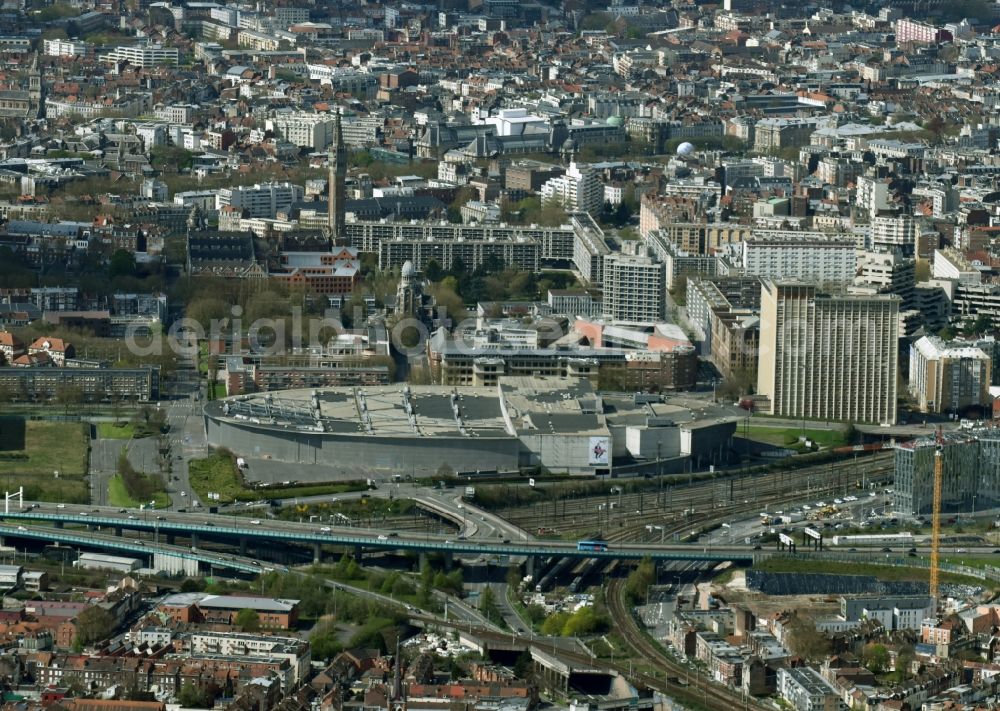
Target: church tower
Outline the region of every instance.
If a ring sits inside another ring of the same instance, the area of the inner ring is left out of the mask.
[[[396,316],[416,316],[422,306],[422,288],[415,268],[410,260],[406,260],[402,266],[400,280],[397,286],[397,292],[395,310]]]
[[[393,679],[389,695],[387,706],[387,711],[407,711],[407,705],[406,694],[403,687],[402,678],[402,658],[400,652],[400,641],[397,637],[396,648],[396,652],[394,660]]]
[[[344,236],[344,228],[346,201],[346,188],[347,156],[343,138],[340,113],[338,112],[335,119],[335,145],[328,155],[329,172],[328,177],[329,202],[328,207],[328,224],[331,235],[331,239],[334,244],[340,244]]]
[[[33,57],[32,63],[29,72],[29,101],[34,114],[38,117],[44,117],[44,100],[38,52],[36,52]]]

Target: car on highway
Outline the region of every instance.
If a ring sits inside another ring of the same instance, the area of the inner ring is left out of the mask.
[[[891,552],[891,548],[887,547],[883,547],[882,550],[882,552]]]
[[[182,497],[186,497],[187,495],[186,491],[181,491],[179,495]]]
[[[963,548],[958,548],[957,550],[956,548],[956,553],[966,553],[968,552],[967,549]]]
[[[129,515],[128,518],[128,520],[137,520],[137,517],[133,515]]]
[[[388,540],[388,536],[384,535],[385,534],[380,534],[377,538],[377,540],[382,541],[386,541]]]
[[[258,519],[254,519],[250,520],[250,522],[251,525],[260,525],[261,523],[262,522]]]
[[[59,503],[61,504],[57,504],[57,508],[60,509],[65,509],[66,507],[67,506],[63,503]]]
[[[837,498],[833,500],[835,504],[839,505],[844,503],[843,499]]]
[[[118,513],[127,513],[127,510],[123,508],[122,508],[118,510]]]
[[[19,526],[18,525],[17,530],[22,532],[26,532],[28,530],[23,526]]]
[[[753,546],[753,550],[762,550],[762,546],[758,544]]]
[[[327,526],[325,526],[320,528],[320,532],[323,533],[331,533],[331,528]]]

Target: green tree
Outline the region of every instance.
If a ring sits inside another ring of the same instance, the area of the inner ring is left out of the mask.
[[[136,272],[136,263],[134,254],[122,249],[114,251],[109,263],[108,274],[110,279],[125,276],[134,276]]]
[[[635,570],[630,573],[626,580],[623,592],[627,599],[633,604],[638,604],[645,601],[649,588],[655,581],[656,576],[655,565],[650,558],[644,558],[639,564]]]
[[[235,625],[240,628],[242,632],[252,632],[259,631],[261,626],[258,613],[254,610],[249,608],[240,609],[235,618]]]
[[[862,658],[864,666],[874,674],[880,674],[884,673],[889,669],[890,657],[889,651],[884,645],[875,643],[866,645],[862,653]]]
[[[522,679],[526,678],[532,671],[532,658],[529,651],[525,649],[517,658],[514,663],[513,670],[516,677]]]
[[[487,585],[481,592],[479,598],[479,610],[490,622],[499,623],[504,619],[497,603],[495,593],[491,587]]]
[[[566,612],[555,612],[547,617],[542,624],[541,629],[542,634],[550,636],[556,636],[560,635],[570,617],[570,613]]]
[[[591,606],[581,608],[572,614],[565,622],[561,631],[562,636],[571,637],[598,633],[608,629],[609,623],[607,617],[601,615]]]
[[[310,637],[310,643],[313,659],[328,661],[338,654],[344,648],[338,638],[338,631],[335,624],[330,623],[325,623],[317,625]]]
[[[424,269],[424,274],[428,281],[434,283],[440,281],[444,275],[444,272],[439,262],[436,259],[432,258],[426,262]]]
[[[214,694],[207,689],[199,687],[187,681],[182,687],[177,696],[178,701],[182,707],[191,708],[212,708],[214,705]]]
[[[116,625],[115,619],[109,611],[102,607],[95,605],[82,611],[77,617],[76,623],[77,627],[77,638],[82,646],[110,637],[113,633]]]
[[[545,608],[542,605],[536,604],[527,605],[526,612],[529,621],[535,626],[541,624],[546,618]]]
[[[788,648],[794,653],[808,660],[820,660],[829,655],[831,648],[831,642],[822,632],[818,631],[814,623],[796,614],[791,617],[789,621]]]

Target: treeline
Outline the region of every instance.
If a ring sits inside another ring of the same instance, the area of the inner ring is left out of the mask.
[[[165,491],[164,481],[159,474],[145,474],[136,470],[128,459],[127,454],[123,451],[119,456],[117,464],[117,473],[121,478],[126,491],[129,497],[138,502],[145,503],[153,500],[156,495]]]

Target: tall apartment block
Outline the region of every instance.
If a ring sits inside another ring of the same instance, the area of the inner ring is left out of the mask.
[[[661,321],[663,317],[665,302],[665,273],[664,264],[653,257],[642,255],[629,255],[617,253],[604,256],[603,307],[604,315],[616,321],[641,322],[651,323]]]
[[[992,359],[990,354],[970,343],[946,343],[938,337],[924,336],[912,344],[910,349],[909,390],[922,412],[962,414],[969,407],[984,407],[990,402],[989,387],[991,383]]]
[[[822,293],[816,286],[797,282],[775,282],[768,280],[762,285],[761,302],[760,351],[758,366],[758,394],[768,397],[770,414],[793,418],[807,418],[875,423],[892,423],[896,421],[898,324],[899,298],[894,295],[854,295]]]

